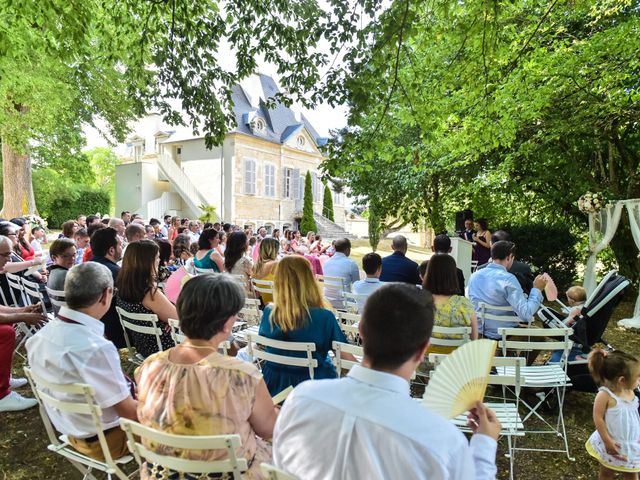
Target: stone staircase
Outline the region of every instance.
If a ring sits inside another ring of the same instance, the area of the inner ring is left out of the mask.
[[[358,237],[346,231],[339,225],[325,217],[314,212],[314,217],[317,227],[317,233],[321,235],[324,241],[340,238],[347,238],[353,240],[358,238]]]

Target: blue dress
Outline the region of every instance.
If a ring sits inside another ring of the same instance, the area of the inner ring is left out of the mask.
[[[271,325],[269,319],[273,306],[267,306],[264,310],[259,330],[259,335],[276,340],[298,342],[313,342],[317,346],[313,356],[318,362],[318,366],[314,371],[314,379],[337,378],[337,373],[328,355],[334,341],[347,343],[347,339],[341,330],[333,313],[325,308],[310,308],[310,315],[302,328],[284,333],[278,325]],[[295,386],[304,381],[310,379],[308,368],[275,364],[270,362],[265,362],[262,369],[264,379],[271,395],[275,395],[289,386]],[[266,351],[270,353],[301,357],[306,357],[305,352],[298,352],[282,350],[268,347]]]
[[[217,265],[209,256],[216,250],[212,249],[207,251],[206,255],[201,259],[196,259],[198,258],[194,257],[194,267],[201,269],[212,269],[214,272],[219,273],[219,269]]]

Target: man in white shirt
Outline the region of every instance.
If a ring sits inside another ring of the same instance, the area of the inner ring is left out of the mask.
[[[308,381],[298,386],[287,399],[276,423],[273,440],[273,457],[275,465],[302,479],[425,479],[478,480],[494,479],[496,474],[495,459],[500,424],[494,413],[478,401],[469,422],[475,432],[470,441],[448,420],[435,414],[409,396],[409,381],[413,371],[423,361],[433,325],[433,301],[429,293],[414,286],[394,283],[385,285],[373,293],[367,301],[359,327],[364,349],[362,365],[355,365],[346,377],[341,379]]]
[[[335,240],[335,247],[336,253],[327,261],[323,267],[324,276],[342,278],[345,288],[350,289],[352,284],[360,278],[359,270],[355,261],[349,258],[351,251],[351,244],[350,240],[346,238]],[[335,308],[342,308],[344,300],[342,293],[337,286],[327,286],[324,293],[326,297],[332,304]]]
[[[128,453],[125,436],[119,426],[119,417],[137,420],[137,401],[132,398],[129,386],[122,371],[118,353],[114,345],[104,337],[104,325],[100,320],[110,308],[113,292],[113,278],[108,268],[94,261],[72,267],[65,278],[65,299],[67,306],[60,309],[57,319],[51,321],[26,342],[29,363],[33,372],[38,376],[49,382],[61,384],[80,383],[91,385],[95,391],[95,400],[102,410],[102,425],[112,456],[118,458]],[[56,429],[69,437],[70,444],[81,453],[100,460],[105,460],[97,438],[96,428],[90,416],[64,412],[47,408],[47,412]],[[62,399],[73,400],[74,395],[65,395]],[[52,392],[53,397],[59,396]]]
[[[194,220],[190,220],[188,224],[188,235],[193,243],[197,243],[200,237],[199,226],[198,222]]]
[[[373,252],[364,255],[362,259],[362,264],[366,277],[364,280],[359,280],[353,283],[352,292],[358,296],[358,304],[361,309],[364,305],[364,299],[370,295],[379,288],[385,284],[379,280],[382,269],[382,261],[381,256]]]

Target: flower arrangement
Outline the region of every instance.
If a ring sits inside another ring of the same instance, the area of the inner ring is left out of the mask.
[[[28,224],[30,225],[31,229],[32,229],[37,226],[43,228],[46,232],[48,231],[48,227],[47,222],[46,220],[36,215],[32,214],[23,217]]]
[[[603,195],[601,193],[597,193],[587,192],[579,198],[577,204],[580,211],[587,214],[596,213],[601,210],[604,206],[605,202]]]

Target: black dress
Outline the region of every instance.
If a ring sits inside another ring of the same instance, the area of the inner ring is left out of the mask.
[[[146,357],[158,352],[158,346],[155,336],[135,332],[127,329],[127,334],[132,346],[135,347],[137,352],[143,356]],[[140,303],[133,303],[127,302],[118,296],[116,300],[116,305],[129,313],[152,314],[155,313],[145,307]],[[176,346],[169,331],[163,328],[163,332],[160,338],[163,351]],[[146,323],[135,320],[127,319],[131,323],[143,326],[148,326]],[[159,321],[159,326],[162,328],[165,324]]]

